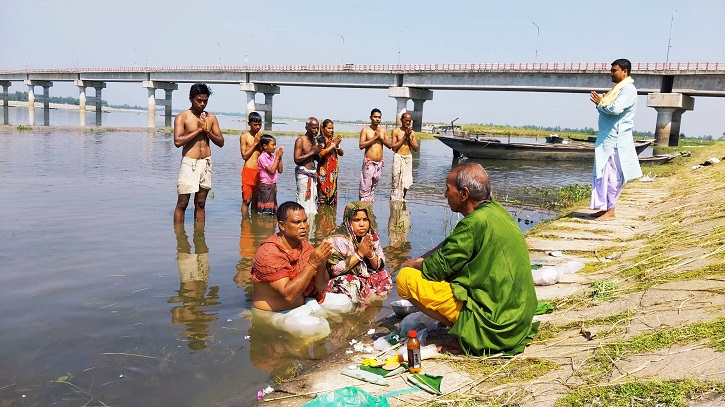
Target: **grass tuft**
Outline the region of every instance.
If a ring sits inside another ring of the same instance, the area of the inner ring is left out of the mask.
[[[614,293],[618,288],[618,284],[610,281],[604,280],[596,280],[589,283],[592,290],[589,294],[590,298],[596,299],[602,301],[607,301],[613,297]]]
[[[550,372],[559,368],[557,364],[547,360],[538,358],[502,359],[490,359],[468,358],[462,360],[461,357],[444,361],[457,369],[473,375],[490,377],[486,380],[487,384],[499,385],[504,384],[531,380],[542,376]]]
[[[596,406],[619,407],[639,407],[650,406],[687,407],[690,401],[704,394],[713,392],[720,393],[725,393],[725,383],[717,382],[707,382],[691,379],[668,381],[633,382],[610,386],[595,387],[573,391],[558,400],[554,405],[558,407],[575,407]]]
[[[544,342],[556,337],[559,333],[583,327],[604,326],[612,325],[612,327],[630,321],[634,316],[635,312],[631,309],[626,309],[620,313],[607,316],[583,320],[578,320],[559,325],[548,322],[542,323],[539,328],[538,333],[534,342]],[[597,334],[599,338],[604,337],[609,334],[605,332]]]

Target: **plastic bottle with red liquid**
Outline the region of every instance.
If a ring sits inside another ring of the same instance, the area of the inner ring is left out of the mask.
[[[420,343],[417,337],[417,330],[410,330],[408,333],[408,339],[406,344],[408,355],[407,364],[408,362],[408,369],[410,373],[415,374],[422,372],[421,360]]]

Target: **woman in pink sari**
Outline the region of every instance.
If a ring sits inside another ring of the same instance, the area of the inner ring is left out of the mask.
[[[330,277],[327,292],[346,294],[353,303],[359,303],[368,304],[376,300],[386,298],[393,288],[392,278],[389,272],[384,269],[385,262],[383,250],[378,236],[373,227],[374,220],[370,208],[363,202],[355,201],[348,204],[345,208],[343,221],[327,239],[333,245],[333,253],[328,260],[327,267]]]

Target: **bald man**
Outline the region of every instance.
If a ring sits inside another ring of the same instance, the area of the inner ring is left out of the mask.
[[[297,192],[297,201],[304,209],[308,215],[317,213],[317,164],[321,158],[320,153],[324,146],[317,142],[316,138],[319,132],[319,121],[314,117],[309,117],[305,124],[306,133],[299,136],[295,142],[294,151],[294,156]]]
[[[452,328],[448,332],[457,337],[462,350],[467,354],[482,355],[501,352],[512,354],[520,353],[536,332],[539,323],[532,324],[532,319],[538,304],[533,281],[528,250],[523,234],[506,209],[492,198],[488,174],[478,163],[465,163],[452,169],[447,177],[445,197],[451,210],[464,215],[447,238],[435,248],[421,257],[406,261],[395,279],[400,298],[407,299],[425,314]]]
[[[412,166],[412,151],[419,151],[419,146],[418,141],[415,133],[412,129],[412,117],[410,113],[406,112],[401,115],[401,127],[397,128],[392,131],[392,149],[394,152],[390,201],[404,201],[408,190],[412,185],[413,181]]]

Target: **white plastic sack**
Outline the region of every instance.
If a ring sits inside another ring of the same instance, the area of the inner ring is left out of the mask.
[[[389,349],[391,346],[387,339],[387,337],[383,336],[378,338],[374,341],[373,347],[375,350],[382,351]]]
[[[564,274],[572,273],[576,273],[584,267],[584,263],[576,261],[569,261],[569,262],[553,266],[545,266],[535,270],[531,270],[535,285],[544,286],[555,284],[559,282]]]
[[[402,335],[407,335],[409,330],[414,330],[419,331],[426,328],[430,331],[435,330],[438,325],[438,321],[430,317],[419,311],[408,315],[400,322],[399,327],[399,333]]]
[[[559,277],[558,272],[555,266],[544,266],[540,268],[532,271],[533,279],[535,285],[542,286],[551,285],[555,284],[559,282]]]

